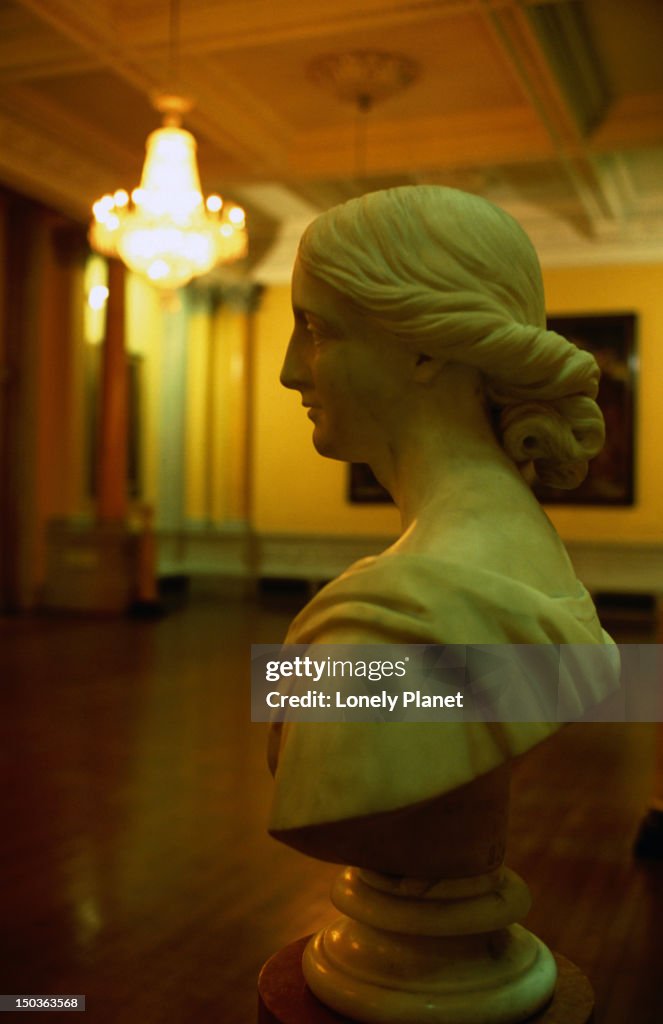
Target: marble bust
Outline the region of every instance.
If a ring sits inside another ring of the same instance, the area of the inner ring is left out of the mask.
[[[313,428],[313,443],[321,456],[369,464],[400,510],[402,532],[397,542],[376,558],[363,559],[320,591],[292,623],[286,643],[608,644],[589,595],[577,579],[563,545],[531,490],[533,478],[568,489],[580,483],[604,440],[603,418],[596,402],[599,374],[594,358],[546,327],[543,288],[537,256],[526,234],[508,214],[479,197],[437,186],[412,186],[371,193],[326,212],[310,224],[301,241],[292,281],[294,324],[281,375],[282,384],[299,393]],[[313,856],[394,878],[459,880],[498,872],[503,858],[509,761],[547,737],[558,726],[540,723],[286,723],[270,730],[270,761],[276,780],[270,831],[276,838]],[[551,966],[545,986],[526,1008],[530,1014],[549,998],[555,970]],[[338,1010],[363,1020],[377,1020],[329,997],[324,982],[319,993]],[[455,1019],[447,1006],[440,1019]]]

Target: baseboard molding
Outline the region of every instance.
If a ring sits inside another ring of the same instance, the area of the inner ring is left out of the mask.
[[[645,543],[641,544],[614,542],[588,542],[574,541],[565,543],[578,577],[591,592],[642,593],[663,596],[663,544]]]
[[[240,579],[301,579],[315,585],[335,577],[360,558],[380,554],[395,538],[367,535],[353,536],[282,534],[255,534],[243,526],[228,529],[179,531],[159,534],[159,575],[183,573],[192,577],[213,576]],[[663,597],[663,544],[630,544],[615,542],[587,542],[573,541],[565,544],[579,577],[591,592],[645,593]]]

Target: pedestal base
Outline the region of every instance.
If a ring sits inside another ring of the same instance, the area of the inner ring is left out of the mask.
[[[134,597],[138,570],[138,536],[124,521],[100,523],[77,520],[53,520],[48,524],[47,543],[47,575],[41,605],[45,609],[62,611],[123,614],[127,611]]]
[[[301,965],[303,951],[308,941],[308,937],[290,944],[271,958],[262,969],[258,984],[259,1001],[258,1024],[353,1024],[350,1019],[333,1012],[317,1000],[306,986]],[[589,1024],[593,1014],[593,993],[588,980],[577,967],[561,956],[556,956],[558,971],[558,981],[552,1001],[545,1010],[530,1019],[531,1024]]]

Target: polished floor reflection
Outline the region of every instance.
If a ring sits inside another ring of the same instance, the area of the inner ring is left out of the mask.
[[[2,761],[0,872],[0,993],[85,993],[91,1024],[185,1024],[202,1021],[224,1024],[255,1024],[255,974],[271,952],[329,919],[327,892],[335,868],[309,861],[267,838],[264,829],[271,788],[264,760],[265,726],[249,723],[249,643],[279,641],[292,614],[292,603],[202,600],[161,620],[0,619],[0,746]],[[634,862],[631,844],[652,784],[653,726],[570,726],[516,767],[509,862],[528,879],[535,900],[528,926],[584,969],[597,990],[597,1024],[655,1024],[663,1019],[660,948],[663,937],[663,864]]]

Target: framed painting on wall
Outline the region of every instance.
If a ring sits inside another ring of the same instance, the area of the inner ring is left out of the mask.
[[[598,400],[606,422],[606,443],[599,455],[591,461],[587,478],[576,490],[568,491],[536,484],[533,491],[544,504],[557,504],[627,506],[634,504],[635,415],[637,363],[636,356],[636,335],[637,319],[634,313],[592,315],[554,316],[547,319],[550,328],[594,355],[602,372]],[[362,464],[350,464],[348,474],[348,499],[353,504],[382,504],[392,502],[391,497],[375,478],[369,466]]]

